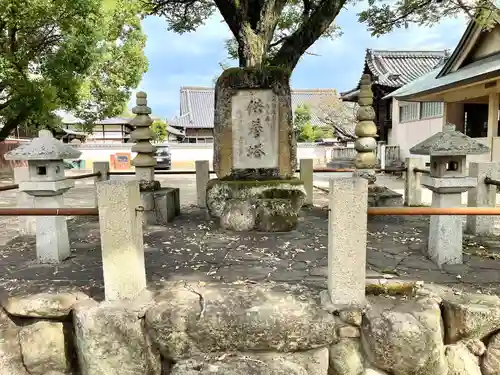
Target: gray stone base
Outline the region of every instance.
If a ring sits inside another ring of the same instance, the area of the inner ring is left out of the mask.
[[[144,191],[140,193],[144,208],[144,225],[164,225],[172,220],[180,214],[180,203],[179,188],[170,188],[166,187],[155,191]]]
[[[78,291],[54,291],[31,294],[6,294],[0,301],[0,375],[54,374],[109,375],[117,374],[226,375],[313,375],[346,374],[381,375],[394,374],[457,375],[497,375],[500,358],[500,300],[497,296],[478,294],[455,295],[452,290],[422,290],[418,298],[374,299],[363,310],[356,308],[328,311],[320,304],[316,292],[281,283],[278,288],[267,283],[235,285],[179,281],[166,283],[153,294],[146,292],[135,300],[98,302]],[[121,348],[112,352],[111,347]]]
[[[404,205],[403,195],[392,190],[384,186],[380,186],[375,184],[373,185],[369,185],[368,190],[368,207],[400,207]]]
[[[305,190],[302,181],[296,179],[284,180],[266,180],[262,181],[236,180],[226,180],[212,179],[207,186],[207,207],[211,216],[220,219],[222,228],[237,231],[257,230],[264,232],[284,232],[296,229],[298,214],[305,200]]]

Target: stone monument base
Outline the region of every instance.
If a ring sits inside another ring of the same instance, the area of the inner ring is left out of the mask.
[[[149,225],[164,225],[172,220],[180,214],[180,197],[178,188],[173,188],[166,187],[151,191],[141,191],[141,197],[144,207],[144,224]]]
[[[403,207],[404,203],[403,195],[392,190],[384,186],[373,184],[368,185],[368,207]]]
[[[207,183],[207,207],[211,216],[220,219],[221,226],[226,229],[237,231],[245,231],[254,230],[266,232],[281,232],[290,231],[296,228],[299,212],[304,202],[306,194],[303,182],[297,179],[257,180],[243,180],[213,179]]]

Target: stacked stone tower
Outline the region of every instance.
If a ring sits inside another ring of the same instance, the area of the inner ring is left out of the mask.
[[[375,122],[374,124],[375,114],[373,107],[373,93],[371,87],[371,78],[369,74],[364,74],[361,80],[359,97],[358,101],[359,107],[357,114],[357,118],[358,122],[355,129],[355,133],[358,138],[355,143],[355,148],[357,152],[355,160],[355,165],[358,170],[369,170],[374,169],[377,163],[377,157],[375,151],[377,147],[376,136],[377,138],[377,130]]]
[[[156,149],[151,143],[154,135],[150,127],[154,121],[150,118],[151,110],[147,105],[147,94],[144,92],[138,92],[136,95],[136,105],[131,111],[136,115],[131,123],[136,129],[131,133],[131,137],[135,144],[132,148],[132,152],[137,152],[137,156],[133,159],[132,164],[135,168],[136,179],[140,182],[141,190],[157,190],[160,186],[159,182],[155,182],[154,177],[154,168],[157,164],[156,160],[153,156]]]
[[[144,223],[155,225],[162,225],[172,220],[176,216],[180,214],[179,189],[166,187],[162,187],[159,181],[155,181],[155,167],[157,163],[154,157],[156,147],[151,144],[154,135],[150,127],[154,121],[150,118],[151,110],[147,105],[147,94],[139,91],[136,95],[136,105],[131,111],[137,116],[130,122],[136,128],[131,134],[131,140],[135,143],[131,151],[138,153],[132,162],[135,168],[135,174],[140,186],[141,198],[144,210]]]

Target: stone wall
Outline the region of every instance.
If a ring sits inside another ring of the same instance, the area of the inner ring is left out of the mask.
[[[167,284],[160,291],[146,293],[134,302],[96,302],[80,292],[68,291],[3,297],[0,313],[0,374],[19,375],[60,375],[65,374],[98,375],[124,374],[151,375],[231,375],[259,374],[266,375],[415,375],[500,375],[500,297],[480,295],[458,295],[450,291],[411,287],[386,288],[383,293],[396,295],[369,297],[370,302],[363,311],[354,309],[331,312],[324,308],[317,294],[301,287],[280,284],[250,285],[244,283],[229,285],[175,282]],[[400,291],[411,291],[412,295],[396,296]]]

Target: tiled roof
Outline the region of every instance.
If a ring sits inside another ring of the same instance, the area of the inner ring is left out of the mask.
[[[374,82],[380,85],[394,88],[398,88],[422,76],[444,62],[449,54],[449,50],[427,51],[407,51],[385,50],[377,50],[367,49],[365,57],[364,73],[370,73]],[[353,91],[359,89],[359,81],[356,88],[340,94],[342,97],[352,95]]]
[[[108,118],[101,120],[96,121],[94,124],[97,125],[128,125],[132,121],[133,117],[111,117],[113,118]],[[62,123],[67,125],[76,124],[82,123],[83,121],[74,117],[75,116],[69,117],[63,118]],[[157,120],[161,118],[150,116],[153,120]]]
[[[213,128],[214,120],[214,89],[202,87],[182,87],[180,93],[180,112],[181,116],[171,120],[171,124],[178,127],[191,128]],[[338,95],[335,89],[302,89],[300,90],[292,90],[292,110],[294,111],[299,106],[303,104],[319,102],[318,101],[331,95]],[[324,125],[323,123],[314,112],[314,108],[311,108],[313,112],[311,122],[314,125]],[[351,105],[349,102],[345,105]]]

